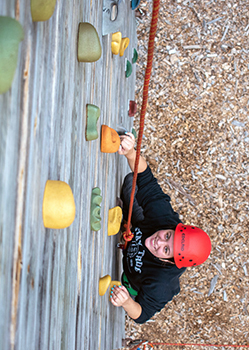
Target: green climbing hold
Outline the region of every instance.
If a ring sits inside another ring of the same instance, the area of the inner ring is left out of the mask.
[[[137,138],[137,134],[134,128],[132,128],[132,134],[134,135],[135,139]]]
[[[127,59],[126,68],[125,76],[128,77],[131,75],[132,71],[132,65],[130,61],[128,60]]]
[[[78,61],[81,62],[94,62],[98,60],[101,56],[102,52],[102,50],[98,34],[94,26],[89,23],[85,22],[83,22],[79,24],[78,33]]]
[[[96,187],[92,189],[91,204],[90,215],[90,219],[91,229],[94,231],[98,231],[101,229],[101,225],[100,220],[101,222],[100,209],[101,209],[100,205],[102,201],[101,190],[97,187]]]
[[[132,61],[133,64],[137,62],[138,56],[138,54],[135,48],[134,47],[134,51]]]
[[[14,76],[17,64],[19,43],[24,39],[24,32],[22,27],[20,23],[13,18],[4,16],[0,16],[0,94],[4,93],[10,89]]]
[[[42,21],[46,21],[53,15],[56,4],[56,0],[31,0],[31,12],[32,20],[35,22]]]
[[[100,115],[100,108],[92,104],[87,104],[87,115],[86,134],[86,139],[87,141],[91,141],[96,139],[98,138],[97,123],[98,120]]]

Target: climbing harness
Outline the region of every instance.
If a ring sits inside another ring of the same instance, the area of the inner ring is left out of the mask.
[[[147,65],[145,75],[143,91],[143,98],[140,119],[139,135],[138,136],[136,156],[132,187],[131,195],[130,199],[129,210],[127,225],[126,231],[123,236],[124,236],[125,242],[124,249],[126,249],[128,241],[132,240],[133,236],[134,236],[130,230],[131,218],[135,192],[139,161],[144,125],[145,116],[148,98],[148,92],[151,73],[153,60],[154,46],[154,41],[156,33],[159,10],[160,0],[153,0],[153,7],[152,18],[151,22],[149,39],[147,59]]]
[[[134,296],[134,297],[138,295],[138,292],[132,288],[127,277],[125,273],[123,272],[121,279],[122,281],[122,285],[124,285],[128,291],[130,295]]]

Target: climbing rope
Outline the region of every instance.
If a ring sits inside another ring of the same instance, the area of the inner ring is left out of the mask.
[[[139,160],[141,148],[142,139],[144,127],[144,123],[147,104],[148,98],[148,92],[153,61],[154,45],[154,41],[157,29],[157,25],[159,10],[160,0],[153,0],[153,8],[149,39],[148,48],[147,61],[147,65],[145,75],[143,91],[143,98],[140,119],[139,135],[138,135],[136,155],[134,172],[133,179],[131,195],[130,199],[129,210],[127,225],[126,231],[123,235],[125,242],[124,248],[126,249],[127,245],[127,242],[132,240],[133,236],[130,230],[132,211],[134,199],[136,184],[138,169]]]
[[[142,346],[143,346],[143,349],[146,349],[147,345],[153,348],[153,344],[155,346],[163,345],[168,346],[192,346],[205,347],[203,346],[210,347],[221,347],[230,348],[228,347],[235,348],[249,348],[249,345],[245,345],[229,344],[208,344],[182,343],[171,343],[155,342],[151,342],[153,343],[142,341],[137,345],[130,349],[131,350],[135,350]]]

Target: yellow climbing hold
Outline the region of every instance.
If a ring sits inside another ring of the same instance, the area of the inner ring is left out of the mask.
[[[53,15],[56,4],[56,0],[31,0],[31,12],[32,20],[36,22],[39,21],[46,21]]]
[[[111,296],[111,290],[113,286],[114,288],[114,284],[116,286],[122,285],[120,281],[111,281],[109,289],[109,296]]]
[[[22,27],[20,23],[13,18],[4,16],[0,16],[0,94],[7,92],[10,88],[13,80],[17,64],[19,43],[24,39],[24,32]]]
[[[118,233],[120,229],[122,218],[122,211],[121,207],[117,206],[109,210],[108,217],[108,236],[114,235]]]
[[[121,44],[122,36],[121,32],[115,32],[117,33],[113,33],[112,36],[111,48],[112,52],[114,55],[118,55],[119,53]]]
[[[78,31],[78,61],[81,62],[94,62],[98,60],[101,56],[102,52],[100,41],[98,34],[96,30],[92,24],[85,22],[83,22],[79,24]]]
[[[120,56],[122,57],[124,54],[125,49],[128,47],[130,39],[129,41],[129,38],[125,37],[127,38],[122,38],[121,42],[120,51]]]
[[[105,275],[105,276],[100,278],[99,281],[99,295],[102,296],[105,294],[111,282],[111,278],[110,275]]]
[[[75,206],[74,197],[72,191],[70,187],[66,182],[60,181],[48,180],[45,187],[43,201],[43,221],[46,228],[56,229],[60,229],[65,228],[71,225],[74,220],[75,216]]]

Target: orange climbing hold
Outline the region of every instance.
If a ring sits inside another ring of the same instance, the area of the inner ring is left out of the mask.
[[[120,144],[120,138],[118,134],[115,130],[111,128],[106,125],[102,125],[101,130],[101,152],[106,153],[114,153],[118,151]]]

